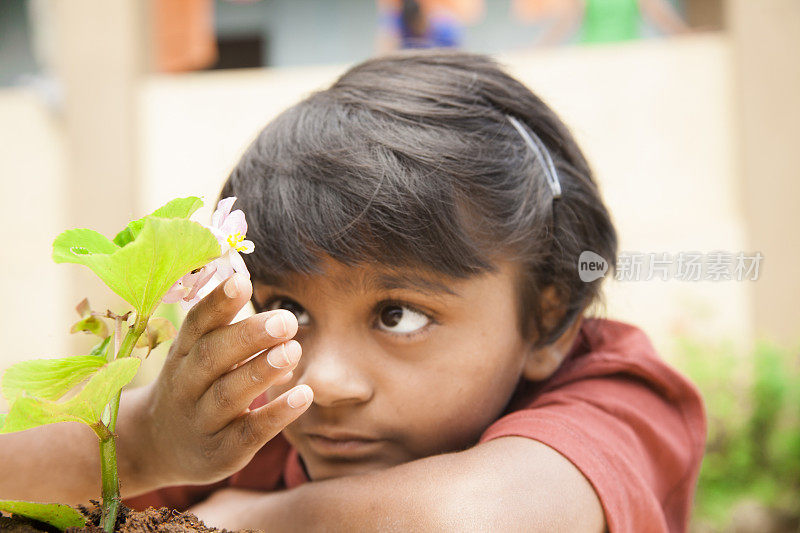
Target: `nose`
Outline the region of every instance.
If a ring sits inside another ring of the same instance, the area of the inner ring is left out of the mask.
[[[305,383],[313,389],[314,403],[326,407],[363,403],[369,400],[373,394],[373,388],[363,364],[354,349],[347,349],[342,341],[319,341],[308,344],[304,343],[304,353],[294,373],[298,376],[298,384]]]

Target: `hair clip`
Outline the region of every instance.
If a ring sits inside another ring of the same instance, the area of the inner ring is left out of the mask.
[[[547,180],[553,193],[553,198],[557,199],[561,197],[561,185],[553,162],[547,149],[540,139],[531,130],[530,134],[527,129],[514,117],[507,114],[506,116],[528,146],[534,153],[542,165]]]

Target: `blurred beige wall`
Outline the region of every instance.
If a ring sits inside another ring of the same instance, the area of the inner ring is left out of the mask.
[[[63,144],[59,122],[37,96],[26,90],[7,89],[0,91],[0,207],[3,225],[3,244],[0,248],[0,256],[3,267],[0,286],[3,302],[0,324],[3,346],[0,356],[0,371],[16,362],[36,357],[54,357],[67,354],[69,322],[76,315],[67,302],[69,279],[68,273],[51,261],[51,241],[64,228],[66,209],[64,199],[67,188]]]
[[[796,346],[800,341],[800,313],[797,302],[800,295],[800,211],[797,206],[800,201],[800,59],[800,0],[729,0],[727,16],[731,34],[737,107],[737,127],[736,160],[742,187],[743,211],[748,231],[748,245],[762,250],[765,256],[764,272],[753,300],[752,317],[757,335],[781,342],[791,342]]]

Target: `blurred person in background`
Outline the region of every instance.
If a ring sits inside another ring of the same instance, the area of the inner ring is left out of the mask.
[[[204,69],[212,65],[217,61],[217,50],[214,26],[214,9],[213,0],[154,0],[152,3],[154,60],[156,70],[162,72],[175,72]]]
[[[215,12],[213,0],[152,0],[151,8],[155,70],[161,72],[179,72],[205,69],[213,66],[219,58],[219,54],[215,29]],[[231,3],[240,4],[249,4],[256,3],[261,0],[226,0]]]
[[[379,24],[378,52],[383,53],[399,49],[444,47],[455,48],[461,45],[464,25],[474,23],[483,15],[485,7],[482,0],[378,0]]]
[[[515,18],[524,22],[541,23],[546,20],[553,21],[536,41],[536,45],[558,45],[575,40],[580,43],[596,43],[617,42],[631,40],[641,37],[641,21],[649,23],[662,34],[668,35],[689,32],[689,27],[668,0],[512,0],[512,13]]]

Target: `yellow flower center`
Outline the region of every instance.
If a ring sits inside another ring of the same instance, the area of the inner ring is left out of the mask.
[[[245,237],[239,232],[232,234],[227,237],[227,241],[230,247],[240,252],[244,251],[246,249],[244,245],[240,244],[245,240]]]

